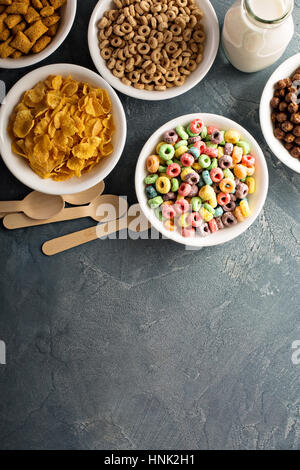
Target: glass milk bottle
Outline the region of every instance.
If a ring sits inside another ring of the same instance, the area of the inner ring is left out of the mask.
[[[229,61],[239,70],[245,72],[255,72],[263,69],[271,65],[281,57],[293,36],[294,30],[294,25],[292,14],[294,4],[294,0],[239,0],[234,3],[225,16],[222,37],[223,47]]]

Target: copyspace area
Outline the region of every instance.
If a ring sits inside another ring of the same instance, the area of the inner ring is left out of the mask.
[[[267,159],[270,181],[268,197],[263,211],[255,223],[240,237],[224,245],[200,250],[186,250],[183,246],[167,240],[98,240],[50,258],[45,257],[40,250],[43,241],[94,225],[92,220],[85,219],[12,231],[1,228],[0,339],[6,346],[6,365],[0,365],[0,449],[299,449],[299,380],[300,366],[292,361],[293,343],[300,338],[299,309],[299,262],[300,258],[299,197],[299,176],[274,157],[265,142],[259,126],[259,101],[266,82],[278,63],[263,71],[248,75],[237,71],[229,64],[220,49],[214,66],[204,80],[189,92],[172,100],[157,102],[137,100],[118,93],[127,116],[128,134],[125,149],[117,166],[105,181],[107,194],[127,195],[129,204],[135,203],[134,175],[137,158],[145,142],[156,129],[176,116],[199,112],[220,114],[240,123],[257,139]],[[65,43],[41,65],[68,62],[95,70],[88,51],[87,30],[95,0],[80,0],[74,25]],[[0,160],[0,199],[21,199],[29,192],[10,173]],[[0,78],[9,88],[30,69],[0,70]],[[221,24],[231,1],[212,0]],[[296,33],[281,62],[299,51],[299,37]],[[295,6],[294,19],[297,28],[300,20],[299,4]]]

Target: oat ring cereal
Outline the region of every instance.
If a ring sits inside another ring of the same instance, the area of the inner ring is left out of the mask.
[[[125,84],[140,89],[163,91],[169,88],[182,86],[185,82],[190,73],[194,72],[203,59],[204,44],[206,36],[202,22],[203,13],[194,0],[114,0],[114,9],[106,11],[98,23],[99,34],[98,34],[100,54],[105,61],[109,70]],[[124,62],[124,68],[117,67],[111,58],[117,58]]]

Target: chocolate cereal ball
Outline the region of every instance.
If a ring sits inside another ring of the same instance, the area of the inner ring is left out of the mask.
[[[282,113],[278,113],[276,117],[277,121],[281,123],[287,121],[288,117],[289,116],[285,113],[281,112]]]
[[[300,113],[294,113],[293,115],[292,113],[291,120],[292,122],[296,124],[300,124]]]
[[[300,146],[295,146],[290,152],[291,155],[295,158],[300,158]]]
[[[270,103],[272,108],[276,109],[276,107],[277,109],[280,103],[280,101],[279,97],[273,97]]]
[[[299,107],[295,102],[294,104],[293,102],[289,104],[288,107],[288,112],[292,114],[297,113],[299,109]]]
[[[286,121],[282,123],[281,127],[284,132],[291,132],[293,130],[294,126],[290,121]]]
[[[294,128],[293,133],[296,137],[300,137],[300,125],[298,125]]]
[[[289,143],[293,143],[295,139],[295,136],[293,134],[289,133],[287,133],[284,138],[285,142]]]
[[[280,112],[284,112],[287,111],[288,105],[289,104],[284,101],[283,101],[281,102],[280,102],[278,107]]]
[[[274,133],[275,137],[281,140],[284,139],[285,135],[284,130],[283,132],[280,128],[276,128],[274,131]]]

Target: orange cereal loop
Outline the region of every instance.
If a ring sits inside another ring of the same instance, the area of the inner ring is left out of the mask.
[[[239,222],[242,222],[244,220],[244,216],[243,215],[240,207],[239,206],[237,207],[236,208],[233,213],[236,218]]]
[[[172,220],[166,220],[164,223],[165,228],[166,228],[170,231],[176,231],[176,227],[174,221]]]
[[[227,193],[225,194],[233,193],[233,192],[235,189],[236,185],[234,180],[230,178],[225,178],[220,182],[219,186],[222,192]]]
[[[252,167],[246,167],[247,172],[247,176],[253,176],[253,175],[255,172],[255,166],[250,166]]]
[[[235,146],[233,150],[233,151],[232,155],[233,165],[236,165],[240,163],[242,159],[243,155],[243,151],[242,147]]]
[[[235,166],[233,171],[234,171],[235,176],[240,179],[244,179],[248,176],[247,173],[247,167],[241,164],[239,164]]]
[[[146,163],[147,171],[150,173],[155,173],[158,171],[160,163],[159,158],[157,155],[151,155],[147,158]]]

